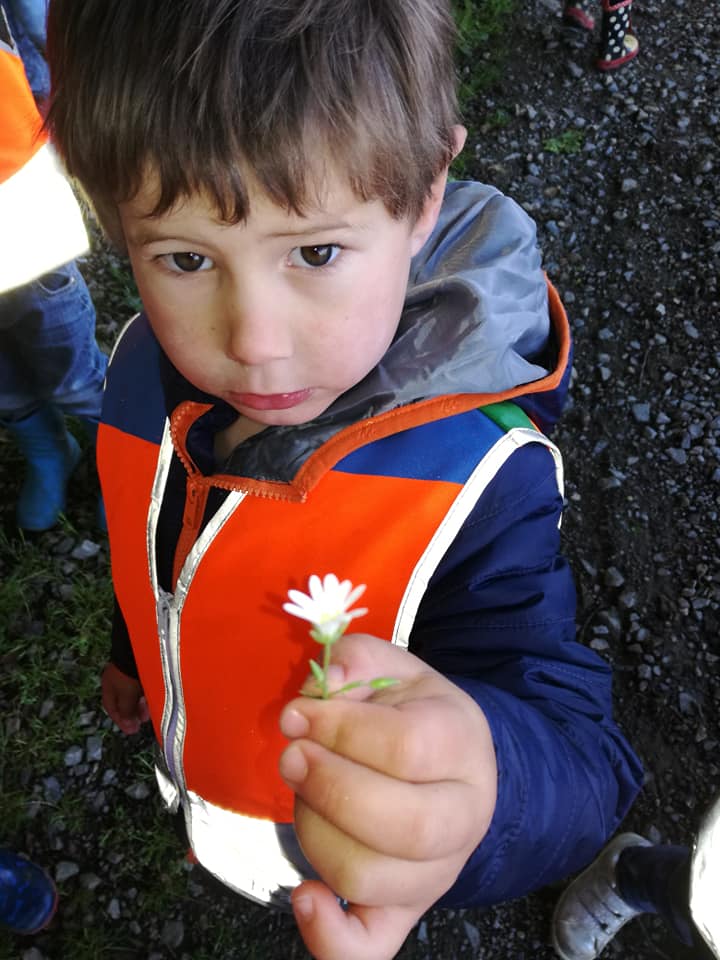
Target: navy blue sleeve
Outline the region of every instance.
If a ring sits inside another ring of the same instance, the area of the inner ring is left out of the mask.
[[[138,679],[138,673],[126,623],[119,604],[115,596],[111,634],[111,644],[110,661],[124,673],[133,678]]]
[[[482,708],[491,728],[498,764],[498,800],[489,831],[439,905],[456,907],[493,904],[517,897],[578,870],[591,859],[617,827],[638,792],[642,776],[640,764],[612,718],[611,668],[602,658],[575,640],[575,590],[568,564],[559,551],[559,520],[562,508],[552,456],[541,444],[528,444],[512,455],[486,490],[437,569],[420,606],[410,642],[411,650],[466,691]]]

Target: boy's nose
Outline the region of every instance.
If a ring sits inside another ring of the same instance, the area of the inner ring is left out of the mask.
[[[235,292],[226,305],[224,330],[226,354],[233,360],[244,365],[254,366],[289,357],[292,353],[291,331],[287,318],[288,314],[277,300],[267,294],[255,295],[246,290],[241,292]]]

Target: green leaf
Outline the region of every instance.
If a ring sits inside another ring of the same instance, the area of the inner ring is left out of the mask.
[[[374,690],[381,690],[398,684],[399,680],[392,678],[375,678],[377,679],[366,681],[364,680],[351,682],[334,691],[328,692],[328,697],[330,698],[360,687],[367,686]]]
[[[314,677],[320,686],[324,688],[325,682],[325,674],[321,666],[315,661],[311,659],[309,662],[310,667]]]

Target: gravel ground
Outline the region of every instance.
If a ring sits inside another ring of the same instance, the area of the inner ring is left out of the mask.
[[[591,69],[592,47],[564,37],[555,1],[533,0],[513,20],[504,75],[467,117],[473,132],[466,150],[468,174],[495,184],[522,203],[537,221],[547,271],[564,297],[576,336],[576,366],[571,405],[555,438],[565,453],[567,483],[566,548],[578,573],[580,636],[615,665],[618,716],[646,765],[647,785],[625,824],[656,841],[689,842],[702,809],[719,789],[718,675],[720,447],[718,273],[720,264],[719,25],[706,1],[638,2],[634,23],[642,46],[639,59],[616,74],[604,77]],[[142,838],[142,828],[161,836],[140,744],[122,739],[89,701],[85,739],[66,745],[63,768],[28,774],[32,818],[15,839],[53,869],[63,896],[54,928],[33,939],[0,941],[0,957],[75,960],[66,946],[71,928],[103,928],[107,940],[82,956],[198,960],[205,957],[281,960],[306,957],[289,918],[271,915],[220,890],[194,869],[180,866],[181,853],[170,844],[180,894],[170,910],[153,912],[149,893],[164,884],[156,876],[127,874],[123,846],[102,841],[119,815],[125,818],[128,845]],[[465,957],[551,960],[547,929],[557,887],[491,911],[432,912],[414,929],[399,956],[405,960],[452,960]],[[657,921],[648,919],[631,923],[603,956],[690,958],[691,952],[673,943]],[[105,570],[106,544],[81,529],[46,536],[47,549],[66,557],[68,582],[78,569]],[[93,827],[75,835],[66,820],[49,827],[41,807],[74,789],[93,813]],[[102,335],[110,341],[120,319],[104,288],[108,259],[96,253],[86,265],[100,311]],[[0,448],[0,482],[10,483]]]

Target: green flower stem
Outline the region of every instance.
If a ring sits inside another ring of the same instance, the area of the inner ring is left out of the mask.
[[[397,684],[398,680],[392,678],[380,677],[370,680],[355,681],[344,685],[336,691],[330,691],[328,683],[328,674],[332,656],[332,647],[338,641],[345,631],[346,624],[337,628],[331,633],[325,633],[321,626],[315,626],[310,631],[311,637],[323,647],[322,665],[311,659],[309,663],[312,673],[320,691],[318,695],[301,689],[301,695],[326,700],[338,695],[363,686],[368,686],[374,690],[381,690]]]

